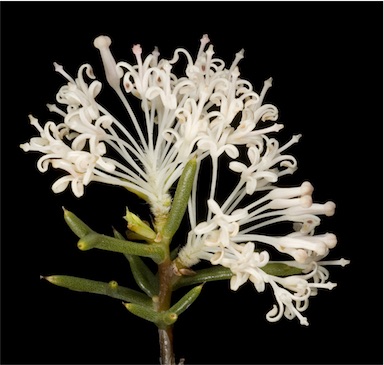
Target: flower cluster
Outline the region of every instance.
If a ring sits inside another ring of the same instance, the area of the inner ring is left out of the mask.
[[[277,123],[278,113],[276,106],[262,103],[267,91],[272,86],[272,79],[266,80],[260,93],[255,92],[251,83],[241,78],[238,65],[244,54],[243,50],[237,53],[231,65],[227,68],[224,61],[216,57],[208,36],[203,35],[196,59],[186,49],[176,49],[171,59],[160,59],[158,48],[144,58],[139,44],[132,46],[135,63],[116,62],[110,50],[111,40],[106,36],[96,37],[94,45],[100,52],[108,83],[115,91],[126,109],[128,122],[121,122],[95,100],[103,86],[95,77],[89,63],[81,66],[75,79],[66,73],[61,65],[55,64],[55,69],[68,81],[57,93],[57,105],[48,105],[50,111],[59,115],[62,120],[59,124],[49,121],[42,127],[34,117],[30,116],[31,123],[41,135],[20,146],[25,151],[37,151],[43,154],[37,164],[39,171],[44,172],[51,166],[67,173],[52,185],[53,192],[62,192],[70,185],[77,198],[84,194],[84,187],[93,181],[122,186],[147,201],[153,215],[155,233],[166,218],[172,203],[171,190],[189,160],[196,157],[197,171],[188,205],[189,233],[177,259],[180,267],[189,268],[203,260],[229,268],[233,274],[230,283],[231,289],[236,290],[249,279],[260,293],[268,283],[273,290],[277,303],[267,315],[268,321],[297,317],[301,324],[309,324],[301,313],[307,308],[309,296],[316,295],[318,288],[330,289],[337,285],[328,281],[329,273],[325,265],[346,265],[348,260],[323,261],[331,249],[336,245],[336,237],[332,233],[316,234],[315,229],[320,223],[320,215],[332,216],[336,206],[331,202],[320,204],[312,202],[312,186],[308,181],[297,187],[283,188],[276,185],[282,176],[293,173],[297,167],[297,160],[285,151],[299,141],[299,135],[282,145],[273,137],[284,125]],[[238,183],[222,202],[218,198],[219,160],[224,153],[229,160],[228,169],[238,176]],[[198,193],[202,162],[209,158],[211,169],[208,198],[203,203]],[[283,222],[292,224],[292,232],[279,236],[262,233],[265,227]],[[272,275],[265,268],[275,263],[280,263],[296,270],[294,275]],[[176,63],[185,64],[185,74],[179,78],[172,71]],[[141,110],[136,110],[129,101],[130,94],[139,100]],[[205,217],[199,216],[197,207],[203,204],[208,208]],[[244,150],[248,161],[239,158]],[[282,261],[271,260],[276,253]]]

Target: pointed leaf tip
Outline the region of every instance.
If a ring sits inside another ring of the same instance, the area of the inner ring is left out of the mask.
[[[89,227],[73,213],[63,208],[64,212],[64,218],[66,222],[73,232],[80,238],[81,238],[94,231]]]

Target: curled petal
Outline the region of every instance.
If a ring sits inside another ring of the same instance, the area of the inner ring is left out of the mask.
[[[231,161],[229,165],[229,168],[233,171],[240,173],[246,170],[247,168],[248,167],[244,164],[237,161]]]
[[[73,177],[69,175],[65,175],[67,176],[64,176],[55,181],[55,182],[52,186],[52,188],[53,192],[57,193],[61,193],[62,192],[67,188],[69,184],[73,179]]]
[[[270,322],[276,322],[282,318],[283,314],[283,310],[284,310],[283,306],[281,302],[278,302],[278,306],[274,304],[272,308],[266,315],[267,320]]]
[[[92,99],[95,99],[96,97],[100,92],[102,88],[102,86],[101,82],[97,81],[94,81],[89,85],[88,94]]]
[[[233,159],[235,159],[239,156],[239,152],[237,148],[233,145],[231,144],[227,144],[222,148],[223,152],[225,151],[228,156]]]
[[[215,229],[217,226],[217,224],[213,222],[209,223],[205,222],[202,222],[195,227],[194,232],[197,234],[203,234],[208,233]]]
[[[256,122],[260,120],[265,121],[267,120],[276,121],[278,117],[278,112],[277,108],[273,105],[269,104],[265,104],[256,110],[254,114],[254,119]]]
[[[224,256],[224,252],[223,250],[219,250],[221,251],[218,251],[211,257],[210,262],[213,264],[211,265],[216,265],[220,264]]]
[[[241,285],[242,285],[249,279],[250,275],[247,273],[242,273],[244,274],[235,274],[231,277],[230,282],[230,286],[231,290],[236,291],[238,290]]]
[[[81,197],[84,193],[84,186],[81,180],[77,178],[74,178],[71,182],[71,187],[73,192],[76,197]]]

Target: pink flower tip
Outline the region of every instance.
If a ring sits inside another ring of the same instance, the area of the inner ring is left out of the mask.
[[[137,56],[142,54],[142,49],[140,45],[141,44],[135,44],[134,46],[133,44],[132,50],[135,55],[137,55]]]

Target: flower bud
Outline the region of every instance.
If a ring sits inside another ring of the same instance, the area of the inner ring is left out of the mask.
[[[126,219],[128,223],[128,229],[136,233],[144,238],[152,240],[156,238],[156,233],[150,228],[148,224],[141,220],[138,216],[131,212],[130,212],[127,207],[126,212],[125,220]]]

